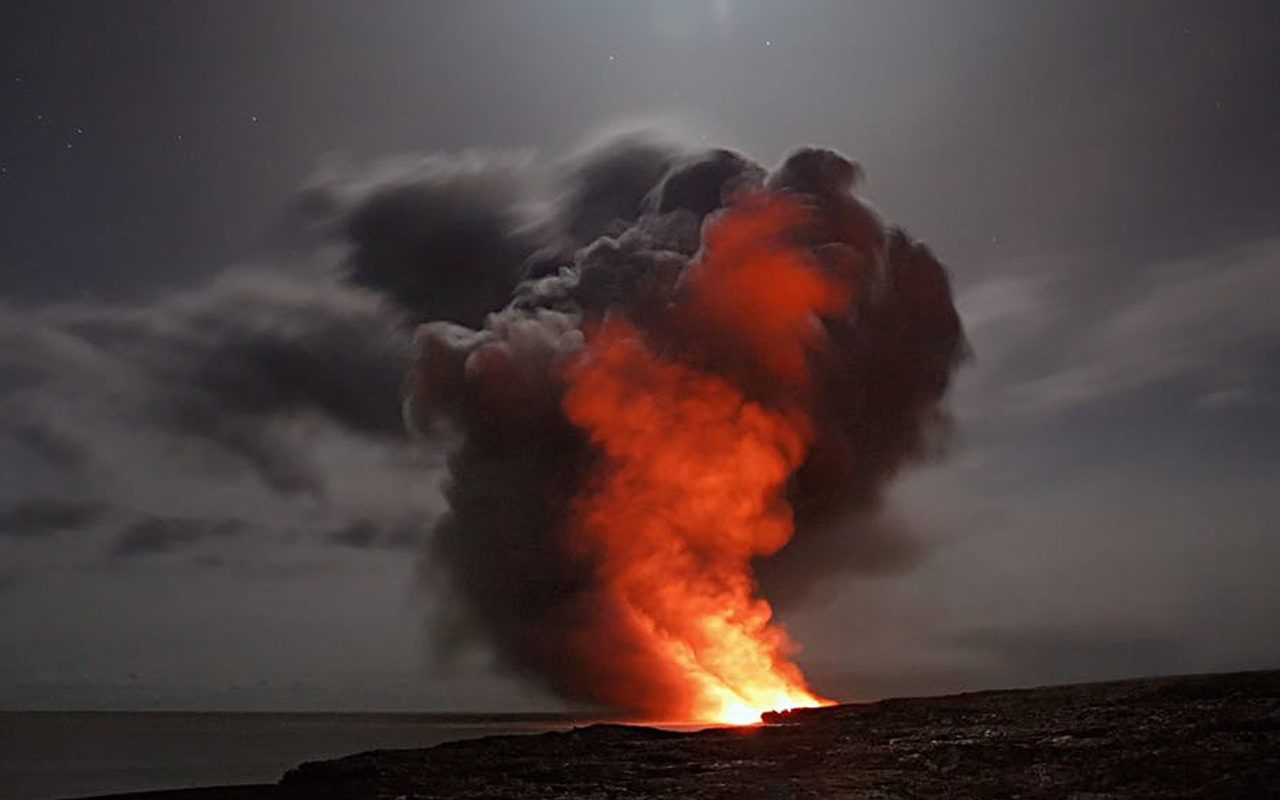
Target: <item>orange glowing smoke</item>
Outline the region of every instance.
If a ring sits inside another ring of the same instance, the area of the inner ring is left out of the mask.
[[[756,722],[762,711],[829,704],[809,689],[799,668],[788,659],[797,648],[772,618],[770,604],[756,596],[750,560],[778,552],[793,534],[792,511],[784,496],[787,479],[803,460],[813,435],[807,408],[809,352],[821,343],[817,315],[840,312],[850,302],[845,286],[823,274],[793,237],[806,216],[788,197],[772,196],[744,200],[708,227],[703,255],[686,276],[674,317],[696,317],[699,329],[715,332],[695,361],[668,357],[626,320],[608,319],[593,332],[584,353],[570,369],[564,407],[569,420],[586,431],[605,461],[596,478],[576,499],[570,537],[574,550],[591,556],[603,589],[601,601],[611,604],[638,648],[669,670],[677,695],[651,700],[651,713],[671,719],[735,723]],[[739,383],[769,384],[769,397],[754,400]],[[731,342],[732,357],[720,357]]]

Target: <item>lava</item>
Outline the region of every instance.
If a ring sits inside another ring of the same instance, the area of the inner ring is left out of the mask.
[[[589,336],[585,349],[567,371],[563,407],[569,420],[587,433],[602,463],[575,500],[568,535],[570,548],[591,562],[600,587],[599,602],[608,604],[636,650],[665,667],[678,692],[646,701],[650,713],[670,719],[740,724],[754,722],[767,710],[825,705],[831,702],[814,693],[791,657],[798,649],[772,615],[770,604],[756,595],[751,563],[784,547],[793,535],[793,514],[785,493],[788,479],[804,460],[815,434],[808,412],[808,358],[822,343],[818,316],[842,312],[850,302],[845,285],[822,272],[795,238],[805,210],[783,194],[745,198],[707,226],[704,251],[689,271],[672,308],[673,320],[691,319],[733,345],[734,363],[709,367],[718,357],[714,347],[672,355],[620,315],[605,319]]]

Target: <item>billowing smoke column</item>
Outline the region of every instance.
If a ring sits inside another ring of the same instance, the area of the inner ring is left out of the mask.
[[[939,404],[965,348],[946,273],[927,248],[882,220],[852,193],[859,169],[841,155],[822,149],[798,150],[772,173],[727,150],[684,157],[633,147],[582,167],[576,192],[561,204],[559,222],[541,232],[551,244],[528,254],[508,305],[488,315],[480,330],[441,320],[421,326],[405,410],[411,425],[420,432],[456,431],[446,492],[451,508],[434,530],[428,567],[446,577],[457,606],[442,643],[481,631],[504,664],[568,699],[668,719],[748,721],[766,709],[820,704],[790,657],[796,648],[773,618],[769,600],[787,601],[849,554],[877,559],[875,548],[837,547],[836,540],[883,537],[873,522],[883,486],[901,466],[928,453],[946,421]]]

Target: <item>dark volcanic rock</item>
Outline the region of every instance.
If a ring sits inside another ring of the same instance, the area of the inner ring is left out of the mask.
[[[1280,798],[1280,671],[1226,675],[1153,679],[886,701],[770,715],[768,725],[684,734],[633,726],[595,725],[562,733],[496,737],[452,743],[424,750],[380,751],[305,765],[289,772],[278,787],[264,787],[260,800],[414,798],[1035,798],[1098,800],[1105,798]]]

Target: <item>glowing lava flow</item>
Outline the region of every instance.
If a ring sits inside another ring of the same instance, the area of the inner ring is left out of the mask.
[[[570,368],[564,406],[569,419],[588,433],[605,461],[596,478],[577,498],[570,538],[576,549],[590,555],[615,617],[631,629],[629,639],[669,670],[678,696],[653,700],[653,711],[671,718],[740,724],[758,721],[762,711],[829,704],[809,690],[799,668],[788,658],[797,648],[775,622],[769,604],[756,596],[750,560],[779,551],[793,535],[792,511],[784,496],[785,482],[803,460],[813,434],[805,408],[807,350],[816,344],[815,314],[844,309],[848,294],[837,281],[818,272],[799,248],[787,244],[788,233],[804,216],[789,200],[761,197],[729,212],[707,231],[707,250],[692,268],[676,312],[697,315],[701,325],[712,325],[748,365],[745,371],[781,389],[768,402],[752,399],[733,381],[699,364],[664,357],[628,322],[607,319],[591,336],[584,355]]]

